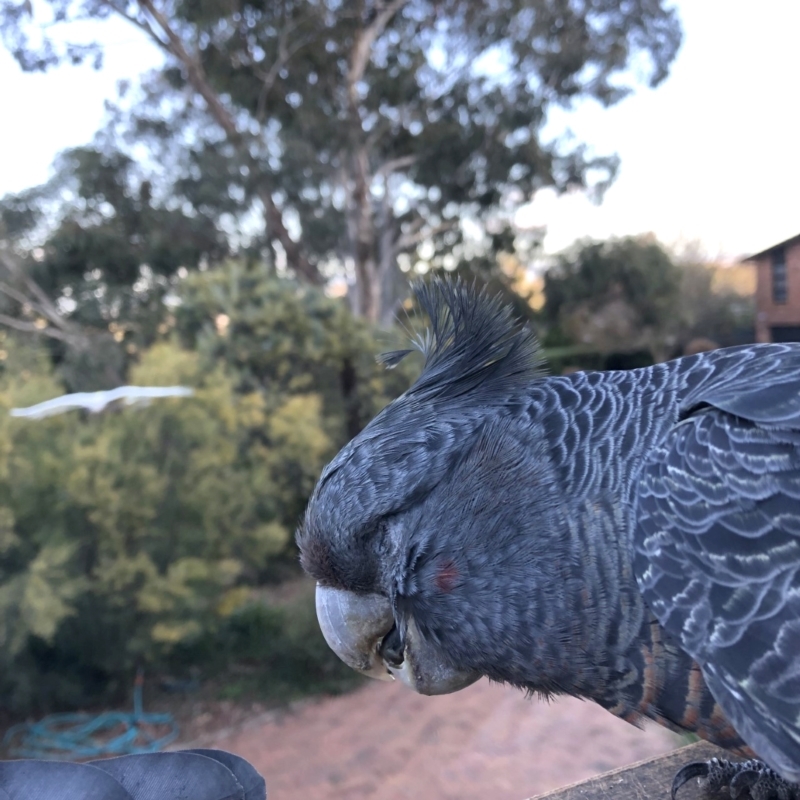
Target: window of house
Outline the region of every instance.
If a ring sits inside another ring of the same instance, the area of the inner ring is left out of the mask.
[[[800,326],[773,326],[770,330],[770,340],[774,343],[800,342]]]
[[[788,290],[785,251],[783,247],[775,249],[772,253],[772,259],[771,263],[772,273],[772,296],[774,304],[786,304],[788,297]]]

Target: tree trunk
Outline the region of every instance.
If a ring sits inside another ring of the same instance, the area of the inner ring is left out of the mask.
[[[198,57],[189,52],[171,25],[168,17],[155,6],[153,0],[138,0],[140,6],[155,21],[165,38],[160,38],[149,25],[144,28],[158,45],[177,59],[184,69],[189,83],[205,102],[209,113],[225,133],[244,161],[255,174],[261,175],[263,185],[258,194],[263,204],[267,229],[270,236],[280,242],[286,254],[288,264],[302,280],[321,286],[323,280],[315,264],[310,262],[298,244],[290,236],[285,226],[281,212],[275,205],[271,192],[266,184],[267,178],[249,149],[250,137],[241,131],[234,119],[209,81]],[[106,3],[110,8],[136,24],[136,21],[110,3]]]
[[[373,221],[373,204],[370,188],[371,178],[366,144],[358,143],[350,160],[351,168],[349,215],[349,231],[356,278],[357,303],[356,304],[357,314],[372,323],[377,323],[380,313],[380,286],[375,257],[375,233]],[[357,138],[360,131],[352,130],[353,140]]]
[[[350,56],[347,84],[349,138],[351,150],[350,165],[351,173],[345,183],[349,195],[348,212],[348,225],[356,278],[356,313],[375,325],[383,321],[384,271],[387,262],[381,240],[384,230],[381,219],[376,232],[374,200],[371,190],[374,176],[370,169],[369,148],[362,125],[358,84],[363,78],[370,59],[374,43],[407,0],[392,0],[379,9],[367,25],[355,35]],[[359,14],[364,15],[364,2],[357,4]]]
[[[316,266],[310,262],[303,252],[299,244],[292,239],[284,224],[280,210],[276,207],[269,191],[265,189],[259,193],[264,208],[265,222],[269,236],[279,241],[286,253],[288,266],[294,270],[298,278],[314,285],[321,285],[324,281]]]

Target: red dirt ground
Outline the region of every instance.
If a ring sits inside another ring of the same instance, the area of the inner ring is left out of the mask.
[[[399,684],[375,683],[344,696],[304,703],[288,711],[263,713],[232,729],[208,736],[192,744],[222,748],[244,756],[265,776],[270,800],[477,800],[519,800],[676,748],[678,738],[655,725],[642,732],[593,704],[568,698],[548,703],[526,698],[521,692],[482,681],[461,692],[443,697],[420,697]]]

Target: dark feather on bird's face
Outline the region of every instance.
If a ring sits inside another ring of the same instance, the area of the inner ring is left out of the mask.
[[[325,469],[312,496],[298,538],[303,568],[317,580],[317,613],[327,642],[347,664],[376,678],[396,675],[422,694],[456,691],[489,671],[497,656],[482,651],[481,643],[500,622],[516,606],[529,606],[531,597],[514,596],[528,581],[515,580],[515,572],[532,569],[533,558],[520,556],[515,534],[525,525],[522,515],[530,513],[512,477],[521,460],[536,456],[537,443],[504,435],[516,402],[538,374],[540,362],[533,333],[516,322],[502,303],[459,282],[436,281],[415,287],[416,300],[430,319],[430,329],[416,344],[425,356],[425,368],[414,386],[383,410]],[[543,457],[539,500],[546,496],[551,483]],[[408,350],[387,355],[386,362],[397,362]],[[497,585],[497,575],[505,576],[504,590]],[[514,681],[513,674],[491,676]]]

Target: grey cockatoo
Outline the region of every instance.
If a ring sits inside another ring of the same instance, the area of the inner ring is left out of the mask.
[[[528,690],[590,699],[629,721],[651,718],[673,729],[693,732],[755,762],[692,764],[678,774],[673,792],[692,775],[704,776],[712,788],[748,789],[754,797],[800,797],[800,571],[800,344],[755,345],[708,352],[639,370],[544,377],[534,337],[500,302],[457,282],[433,281],[416,287],[417,302],[430,318],[429,334],[419,342],[426,364],[416,384],[382,411],[323,471],[297,535],[303,566],[317,581],[317,614],[328,643],[350,666],[375,677],[397,676],[421,694],[453,692],[484,676]]]

